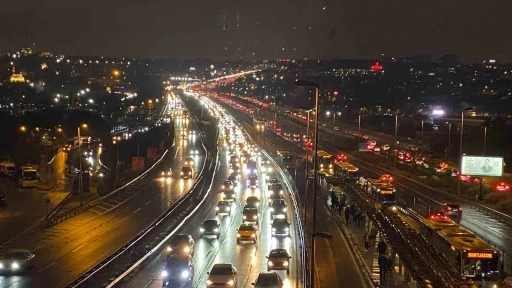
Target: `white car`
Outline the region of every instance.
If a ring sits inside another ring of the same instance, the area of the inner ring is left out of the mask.
[[[16,273],[28,270],[31,266],[31,263],[35,255],[29,251],[24,249],[9,250],[11,251],[2,252],[0,255],[0,272],[5,272]]]
[[[208,272],[207,287],[237,287],[237,271],[233,264],[226,263],[220,264],[215,264],[210,272]]]
[[[332,128],[337,131],[340,129],[337,127]]]
[[[382,146],[382,150],[385,151],[389,150],[390,149],[390,145],[388,144],[386,144]]]

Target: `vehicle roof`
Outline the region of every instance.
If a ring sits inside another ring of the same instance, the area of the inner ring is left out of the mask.
[[[460,251],[469,250],[490,250],[494,251],[495,249],[490,245],[486,243],[467,230],[460,227],[450,227],[438,231],[439,235],[449,242],[449,243]]]
[[[251,224],[245,224],[245,223],[240,225],[239,230],[241,230],[252,231],[257,229],[255,225]]]
[[[208,220],[204,220],[203,224],[217,224],[219,223],[218,220],[214,219],[206,219]]]

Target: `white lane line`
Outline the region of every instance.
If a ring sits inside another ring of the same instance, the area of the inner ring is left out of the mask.
[[[86,245],[88,243],[85,243],[83,244],[72,251],[71,253],[73,253],[77,251]]]
[[[151,200],[149,200],[149,201],[144,204],[147,205],[153,201]]]
[[[135,214],[142,209],[140,208],[142,207],[139,208],[132,213]]]

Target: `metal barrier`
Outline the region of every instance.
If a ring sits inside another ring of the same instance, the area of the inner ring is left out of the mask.
[[[199,184],[203,182],[204,179],[203,174],[207,165],[213,161],[203,142],[202,141],[202,146],[205,152],[205,160],[195,182],[174,204],[169,207],[151,224],[135,238],[94,267],[90,269],[66,287],[89,287],[89,281],[94,281],[94,276],[98,275],[103,272],[104,269],[107,269],[119,259],[132,254],[132,249],[137,248],[138,245],[149,237],[156,235],[149,234],[162,227],[161,225],[164,221],[169,219],[169,216],[194,194]],[[183,219],[172,232],[167,235],[158,245],[153,248],[134,264],[126,268],[124,272],[114,278],[112,278],[107,287],[111,287],[117,283],[137,267],[145,260],[161,247],[183,224],[197,210],[200,205],[197,205],[196,208]],[[216,157],[214,161],[218,163],[218,153],[216,150]],[[215,174],[217,169],[217,164],[215,164],[215,168],[212,173]],[[212,183],[210,187],[206,193],[210,192]],[[203,197],[202,203],[206,197]],[[147,246],[139,246],[143,248]]]

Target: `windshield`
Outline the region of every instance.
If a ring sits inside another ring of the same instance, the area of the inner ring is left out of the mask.
[[[232,269],[227,267],[218,267],[214,266],[211,271],[210,274],[213,275],[232,275],[233,273]]]
[[[289,256],[286,250],[282,249],[283,250],[275,250],[271,251],[269,256],[271,257],[278,258],[288,258]]]
[[[23,180],[37,180],[38,178],[37,172],[35,171],[24,171],[22,172]]]
[[[177,237],[179,238],[173,238],[170,243],[170,245],[175,247],[177,246],[181,246],[188,245],[189,243],[189,239],[187,238]]]
[[[255,227],[251,226],[242,226],[238,229],[241,231],[255,231]]]
[[[216,220],[208,220],[206,221],[202,224],[206,227],[210,227],[217,226],[218,224]]]

